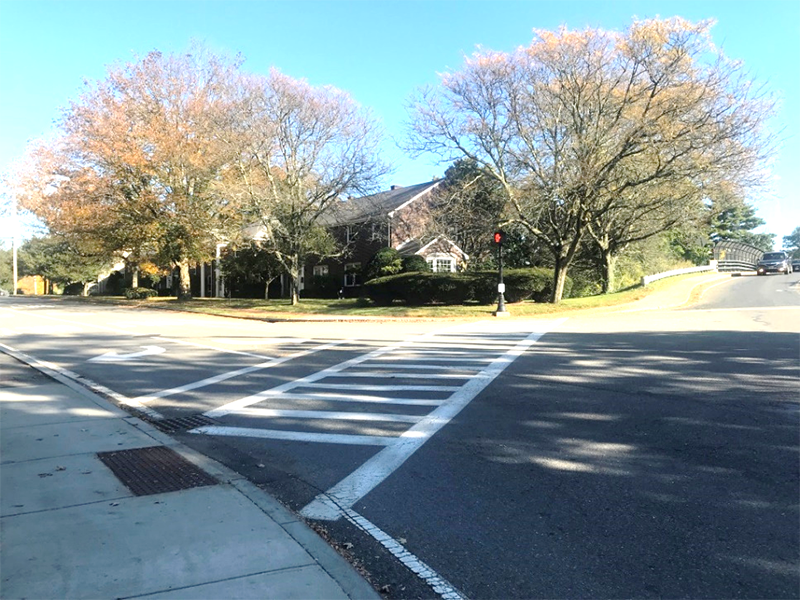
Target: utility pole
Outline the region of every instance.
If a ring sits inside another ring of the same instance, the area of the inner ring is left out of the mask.
[[[18,251],[17,247],[18,227],[18,220],[17,199],[15,195],[12,202],[12,251],[13,273],[13,289],[12,294],[17,296],[18,278]]]

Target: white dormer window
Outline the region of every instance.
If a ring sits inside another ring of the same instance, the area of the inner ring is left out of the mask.
[[[435,254],[430,256],[426,259],[429,266],[433,272],[456,272],[456,260],[453,256],[444,254]]]

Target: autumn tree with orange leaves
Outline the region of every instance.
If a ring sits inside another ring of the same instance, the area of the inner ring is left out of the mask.
[[[170,55],[153,52],[134,62],[109,68],[106,79],[86,85],[85,92],[68,106],[59,122],[59,137],[34,147],[17,173],[15,188],[23,206],[35,213],[52,232],[87,243],[90,239],[109,253],[119,252],[135,263],[149,258],[179,268],[179,298],[190,298],[189,262],[210,259],[216,243],[227,235],[239,216],[219,182],[224,168],[235,159],[233,148],[223,142],[226,131],[233,126],[232,89],[238,79],[238,62],[221,58],[196,47],[190,53]]]
[[[32,146],[16,177],[15,192],[23,205],[37,215],[52,232],[124,257],[134,266],[151,261],[180,268],[179,298],[190,299],[189,263],[210,260],[217,244],[242,242],[248,234],[257,236],[262,249],[276,258],[290,275],[292,303],[298,302],[300,273],[306,257],[333,255],[339,251],[321,219],[343,196],[371,193],[387,170],[379,157],[380,132],[375,119],[346,93],[331,87],[315,87],[274,70],[267,77],[242,73],[239,62],[216,56],[196,46],[189,53],[165,55],[155,51],[136,61],[109,69],[105,80],[87,84],[85,92],[68,106],[59,124],[58,138]]]
[[[439,87],[422,90],[410,101],[409,149],[416,154],[433,152],[447,161],[467,157],[500,183],[507,198],[505,223],[519,225],[531,233],[552,255],[555,266],[552,302],[560,302],[567,272],[581,245],[589,241],[601,248],[608,272],[613,270],[613,255],[627,244],[662,232],[699,213],[702,205],[722,189],[753,190],[765,181],[764,165],[772,150],[765,124],[775,108],[774,101],[750,81],[740,64],[729,61],[710,41],[711,22],[692,23],[680,18],[635,21],[625,33],[591,29],[580,31],[537,31],[532,43],[511,53],[477,51],[460,70],[443,75]],[[607,273],[606,290],[612,277]]]

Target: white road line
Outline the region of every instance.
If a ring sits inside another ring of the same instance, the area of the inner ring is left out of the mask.
[[[216,384],[217,383],[254,372],[279,365],[291,360],[305,356],[340,345],[352,342],[352,340],[346,340],[326,344],[291,354],[284,357],[277,358],[255,365],[232,371],[180,386],[136,398],[135,400],[142,403],[147,403],[157,399],[162,398]]]
[[[382,396],[346,394],[324,393],[315,393],[301,394],[285,393],[280,395],[280,399],[299,400],[312,400],[342,402],[352,402],[375,403],[392,404],[418,406],[440,406],[445,400],[429,399],[403,398],[395,398]]]
[[[387,378],[404,379],[418,379],[423,378],[431,380],[440,379],[469,379],[471,375],[464,374],[442,373],[429,374],[431,373],[418,374],[401,372],[376,372],[349,371],[345,372],[328,374],[328,378],[364,378],[383,379]]]
[[[390,364],[383,364],[376,362],[377,363],[362,364],[363,368],[384,369],[393,369],[424,370],[433,370],[440,371],[444,368],[448,368],[452,370],[463,371],[479,371],[487,365],[438,365],[418,364],[414,363],[408,364],[400,364],[396,363]],[[428,376],[421,373],[420,376]],[[486,361],[491,363],[491,359]]]
[[[261,359],[272,359],[273,357],[266,355],[228,349],[213,346],[185,340],[157,335],[151,336],[154,339],[171,342],[180,345],[195,347],[213,350],[222,353],[246,356]]]
[[[399,362],[411,360],[424,360],[427,362],[437,361],[435,362],[464,362],[487,363],[492,362],[495,358],[471,358],[446,356],[437,352],[435,356],[400,356],[390,355],[379,357],[373,360],[376,363],[386,361]],[[496,357],[496,353],[492,354]],[[438,368],[442,367],[433,367]]]
[[[385,446],[394,442],[396,438],[381,436],[366,436],[343,434],[334,434],[290,431],[246,428],[215,426],[206,426],[190,430],[189,433],[233,437],[246,437],[291,441],[355,445]]]
[[[257,408],[245,408],[231,414],[246,416],[252,416],[282,418],[317,419],[324,420],[368,421],[391,422],[418,423],[423,416],[383,413],[368,413],[333,411],[303,410]]]
[[[458,389],[447,401],[405,432],[390,445],[379,452],[328,491],[319,495],[300,512],[304,517],[321,520],[338,520],[342,515],[342,510],[352,508],[353,504],[377,486],[399,467],[429,439],[453,418],[476,396],[482,391],[515,359],[522,354],[545,334],[545,329],[534,332],[488,366],[478,377],[472,379]],[[567,319],[560,319],[548,323],[551,329]]]
[[[153,420],[160,420],[164,417],[158,412],[138,402],[78,374],[52,363],[40,360],[17,350],[7,345],[0,343],[0,349],[10,355],[73,389],[78,385],[85,387],[111,398],[119,404],[127,406],[147,416]]]
[[[309,383],[297,387],[306,388],[339,389],[348,390],[377,391],[458,391],[462,386],[437,386],[415,385],[363,385],[347,384]],[[208,416],[214,416],[209,414]]]
[[[493,357],[497,355],[497,351],[491,350],[465,350],[461,351],[457,350],[433,350],[411,349],[399,349],[392,352],[391,357],[408,355],[413,357],[419,355],[426,356],[441,356],[464,357],[472,357],[489,356]]]
[[[343,512],[348,521],[377,541],[434,590],[443,600],[466,600],[466,596],[460,592],[451,584],[425,563],[409,551],[398,542],[360,514],[349,508]]]
[[[356,365],[369,361],[403,347],[434,336],[438,332],[429,332],[410,339],[397,342],[341,363],[310,375],[229,403],[218,408],[204,413],[208,417],[217,418],[234,411],[261,402],[267,398],[280,395],[293,389],[307,387],[318,387],[340,389],[354,389],[370,391],[382,391],[395,389],[408,390],[418,390],[419,387],[410,386],[390,388],[371,386],[351,386],[315,385],[316,382],[327,377],[333,373],[337,373]],[[444,386],[435,390],[449,391]]]
[[[514,347],[514,343],[493,344],[485,343],[472,343],[474,344],[455,342],[427,341],[418,343],[421,348],[436,348],[444,350],[459,349],[478,349],[486,351],[499,351],[511,349]]]

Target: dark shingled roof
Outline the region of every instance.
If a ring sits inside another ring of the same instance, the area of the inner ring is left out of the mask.
[[[321,221],[324,225],[331,226],[357,223],[379,218],[387,215],[415,197],[430,190],[442,181],[437,180],[405,187],[397,186],[393,189],[368,196],[339,201],[324,215]]]

